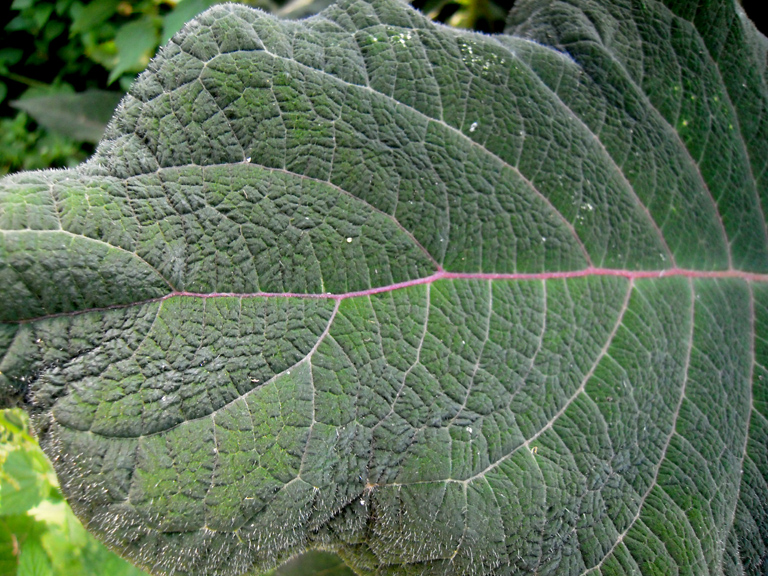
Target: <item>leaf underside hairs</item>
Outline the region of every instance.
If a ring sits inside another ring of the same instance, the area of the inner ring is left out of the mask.
[[[766,41],[731,0],[521,0],[510,15],[506,34],[489,36],[436,25],[398,0],[342,0],[313,18],[287,22],[238,4],[216,6],[191,22],[161,50],[121,103],[93,157],[78,168],[18,174],[0,183],[0,406],[24,406],[70,504],[85,526],[119,554],[157,575],[257,574],[311,548],[336,552],[359,574],[410,575],[762,574],[768,561],[768,231]]]

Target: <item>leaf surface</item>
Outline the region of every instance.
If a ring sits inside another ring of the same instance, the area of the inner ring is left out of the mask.
[[[20,174],[0,181],[0,352],[0,399],[30,409],[42,445],[54,462],[64,493],[87,527],[124,556],[158,574],[236,574],[267,569],[307,549],[334,550],[361,574],[760,574],[768,556],[768,389],[764,381],[768,335],[768,245],[766,229],[766,41],[731,2],[532,0],[515,8],[506,35],[488,36],[438,26],[397,0],[343,0],[313,19],[286,22],[238,5],[217,6],[187,25],[155,58],[120,105],[93,159],[73,170]]]

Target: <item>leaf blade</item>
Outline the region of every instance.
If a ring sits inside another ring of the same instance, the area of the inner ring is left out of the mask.
[[[760,500],[766,498],[762,426],[762,304],[768,249],[750,153],[760,149],[722,128],[739,115],[710,50],[722,45],[679,6],[610,4],[597,11],[579,2],[525,2],[511,21],[520,33],[552,44],[562,51],[511,36],[492,38],[440,28],[397,2],[347,0],[304,22],[285,22],[233,5],[215,8],[182,30],[134,86],[93,159],[72,172],[37,177],[22,194],[18,181],[5,181],[2,220],[5,237],[59,227],[130,255],[126,268],[146,265],[158,276],[107,278],[96,305],[76,291],[23,301],[4,323],[3,394],[33,406],[44,447],[56,456],[63,489],[92,529],[136,562],[161,573],[234,573],[271,566],[309,548],[337,549],[355,569],[375,573],[500,574],[512,571],[578,574],[605,570],[707,573],[760,566],[767,545]],[[143,303],[130,291],[147,289],[148,277],[159,280]],[[114,262],[87,266],[101,281]],[[700,68],[701,85],[684,81]],[[16,283],[32,287],[33,272]]]

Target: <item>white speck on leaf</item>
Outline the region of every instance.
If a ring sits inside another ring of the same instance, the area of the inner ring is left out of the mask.
[[[469,131],[472,132],[473,132],[477,129],[478,125],[478,122],[473,122],[470,127]]]

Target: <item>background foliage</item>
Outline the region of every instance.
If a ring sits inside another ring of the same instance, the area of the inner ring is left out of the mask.
[[[212,0],[14,0],[0,8],[0,24],[4,32],[0,47],[0,175],[21,170],[72,166],[81,162],[91,153],[99,137],[92,134],[85,137],[72,129],[83,123],[106,124],[114,105],[128,88],[136,74],[145,68],[155,51],[190,19],[218,1]],[[515,0],[419,0],[413,4],[432,17],[455,26],[491,31],[502,31],[505,16]],[[331,4],[327,0],[235,0],[286,17],[299,18],[315,13]],[[73,104],[53,101],[44,106],[34,106],[37,98],[81,95],[90,90],[90,102],[101,97],[102,105],[72,111]]]
[[[169,39],[185,22],[213,4],[216,0],[99,0],[88,2],[77,0],[16,0],[0,8],[0,26],[4,30],[0,49],[0,175],[20,170],[72,166],[84,160],[92,151],[118,100],[160,45]],[[15,411],[0,411],[0,576],[65,574],[125,576],[144,574],[108,551],[85,531],[64,501],[54,471],[29,431],[26,414]],[[499,32],[514,0],[421,0],[414,4],[433,18],[454,26]],[[326,7],[330,0],[241,0],[241,2],[287,17],[304,17]],[[332,554],[318,554],[309,568],[302,559],[280,570],[281,576],[304,574],[319,570],[328,576],[350,574]]]

